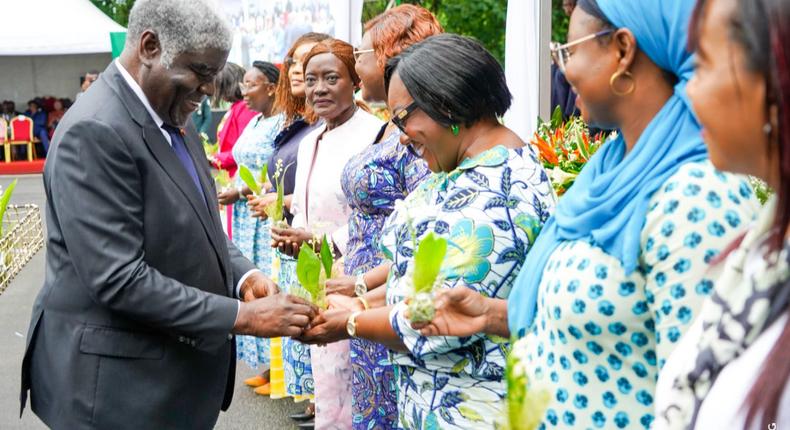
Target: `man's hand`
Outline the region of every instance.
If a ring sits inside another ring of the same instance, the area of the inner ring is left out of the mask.
[[[352,297],[356,296],[355,289],[356,277],[352,276],[342,276],[344,277],[333,278],[326,281],[326,295],[337,294]]]
[[[305,344],[316,344],[323,345],[341,340],[348,339],[349,337],[346,327],[351,312],[346,310],[333,310],[323,311],[311,322],[308,330],[304,332],[296,339]]]
[[[269,278],[262,273],[256,271],[249,275],[241,286],[239,293],[241,299],[246,302],[250,302],[258,298],[268,297],[279,293],[278,286]]]
[[[293,296],[282,294],[277,294],[272,296],[241,303],[238,316],[232,332],[236,334],[248,335],[265,338],[285,336],[290,337],[299,337],[314,318],[317,313],[317,308],[304,300]]]

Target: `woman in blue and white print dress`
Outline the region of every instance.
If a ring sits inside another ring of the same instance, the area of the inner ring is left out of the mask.
[[[282,128],[282,114],[272,114],[274,86],[279,76],[276,66],[263,62],[255,62],[254,66],[245,74],[243,83],[241,83],[244,99],[250,109],[261,112],[249,122],[233,148],[233,156],[239,166],[244,165],[257,175],[268,161],[274,149],[274,139]],[[250,195],[250,191],[236,174],[233,188],[220,193],[219,198],[221,204],[233,203],[233,216],[232,220],[233,242],[242,253],[260,269],[268,274],[271,264],[270,230],[268,222],[251,216],[245,195]],[[255,369],[269,364],[269,340],[246,336],[237,336],[237,358]]]

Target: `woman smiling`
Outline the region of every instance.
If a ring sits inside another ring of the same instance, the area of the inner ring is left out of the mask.
[[[342,170],[346,163],[374,140],[382,125],[380,120],[357,106],[354,99],[354,92],[360,80],[354,68],[353,48],[347,43],[333,39],[316,44],[304,59],[304,78],[307,103],[324,122],[323,126],[306,136],[300,144],[297,161],[296,182],[291,209],[294,216],[292,228],[271,230],[274,243],[283,253],[294,256],[305,242],[310,242],[319,235],[326,234],[338,254],[345,255],[348,238],[348,219],[351,212],[341,186]],[[335,428],[342,429],[351,428],[351,373],[348,342],[342,342],[322,347],[311,347],[311,354],[315,387],[316,417],[315,426],[319,429]]]

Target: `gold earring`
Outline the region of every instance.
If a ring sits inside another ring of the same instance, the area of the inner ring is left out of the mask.
[[[634,77],[628,70],[622,72],[618,71],[613,74],[610,79],[610,87],[613,93],[618,96],[625,96],[630,94],[634,91],[636,87],[636,83]],[[630,79],[631,84],[626,91],[619,91],[616,87],[616,82],[620,77],[625,77]]]

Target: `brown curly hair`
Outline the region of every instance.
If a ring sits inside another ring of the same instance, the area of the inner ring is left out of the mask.
[[[379,68],[383,71],[389,59],[398,55],[406,48],[431,36],[445,32],[434,15],[425,8],[410,4],[405,4],[386,11],[370,20],[365,25],[365,30],[370,36],[372,44]]]

